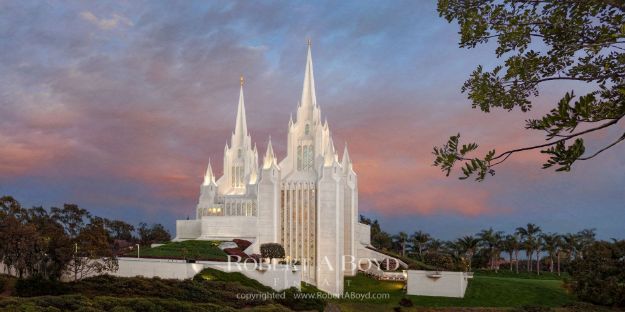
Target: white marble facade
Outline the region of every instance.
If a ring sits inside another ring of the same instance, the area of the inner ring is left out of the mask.
[[[307,56],[302,94],[295,121],[291,117],[288,126],[287,156],[279,162],[273,151],[270,138],[262,162],[259,167],[258,152],[247,130],[242,80],[235,127],[229,143],[224,147],[223,175],[217,180],[209,163],[200,191],[195,220],[177,220],[177,240],[199,239],[204,240],[229,240],[237,238],[250,240],[254,243],[249,249],[258,254],[261,243],[274,242],[282,244],[289,259],[298,260],[302,263],[302,280],[330,293],[339,294],[343,292],[343,276],[356,274],[356,266],[343,265],[344,259],[351,262],[369,243],[369,232],[368,225],[358,224],[358,189],[357,178],[346,146],[339,160],[327,121],[322,122],[320,110],[316,100],[311,48],[309,44]]]

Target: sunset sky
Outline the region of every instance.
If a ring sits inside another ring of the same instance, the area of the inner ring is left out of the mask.
[[[625,142],[590,161],[578,162],[569,174],[540,169],[545,157],[536,151],[515,155],[497,169],[497,174],[481,183],[446,176],[433,165],[432,146],[443,144],[449,136],[461,132],[463,140],[475,140],[482,146],[480,153],[493,148],[500,150],[543,142],[543,133],[524,130],[524,120],[545,114],[564,93],[573,89],[580,95],[591,85],[552,83],[541,88],[531,113],[497,111],[487,114],[474,109],[459,88],[479,63],[490,69],[502,61],[495,58],[493,43],[469,50],[458,48],[458,26],[439,18],[433,1],[329,1],[273,2],[231,1],[191,2],[123,1],[113,2],[0,1],[0,195],[12,195],[26,206],[39,205],[46,207],[75,203],[101,216],[132,222],[164,223],[173,233],[175,220],[193,217],[203,173],[210,157],[216,174],[220,176],[224,145],[234,127],[240,75],[246,76],[245,95],[249,131],[263,156],[269,134],[279,158],[283,158],[289,115],[295,112],[302,86],[307,38],[311,37],[318,103],[328,120],[337,149],[342,151],[346,141],[359,179],[360,213],[379,220],[387,232],[424,230],[444,240],[490,228],[507,231],[532,221],[548,232],[565,232],[596,227],[600,238],[625,237]],[[617,136],[617,128],[592,136],[588,149],[593,150]]]

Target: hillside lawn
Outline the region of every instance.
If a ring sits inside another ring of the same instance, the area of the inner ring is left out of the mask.
[[[221,242],[219,241],[211,241],[189,240],[188,241],[176,242],[170,242],[158,247],[141,247],[139,251],[139,256],[143,258],[185,259],[223,261],[227,261],[227,254],[218,247]],[[123,255],[127,257],[137,257],[137,251],[135,250]]]
[[[343,311],[388,311],[399,306],[399,301],[405,297],[410,299],[415,307],[410,308],[402,307],[402,311],[417,311],[421,307],[476,307],[511,308],[527,306],[559,307],[575,302],[575,298],[567,292],[563,286],[563,281],[559,279],[543,277],[536,279],[525,276],[519,278],[504,274],[497,276],[493,273],[483,274],[477,273],[470,281],[464,298],[449,298],[405,295],[403,289],[404,283],[393,281],[379,281],[360,274],[354,277],[345,278],[345,292],[368,293],[388,293],[391,297],[387,299],[367,299],[360,301],[345,299],[332,299]]]
[[[325,303],[321,300],[313,299],[303,299],[296,297],[298,291],[293,288],[280,292],[276,292],[254,280],[250,279],[239,273],[229,273],[207,268],[191,279],[184,280],[137,277],[118,277],[107,275],[94,276],[77,281],[67,282],[33,279],[18,280],[14,277],[0,274],[0,279],[2,294],[0,298],[0,311],[91,311],[95,312],[106,311],[169,311],[173,312],[184,311],[217,311],[232,312],[241,310],[248,311],[323,311]],[[263,298],[262,294],[282,294],[282,296]],[[257,297],[244,299],[243,295],[256,295]]]

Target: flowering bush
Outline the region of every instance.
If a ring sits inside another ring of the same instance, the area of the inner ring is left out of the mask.
[[[247,249],[252,243],[246,240],[238,239],[233,239],[233,241],[238,247],[241,251],[243,251]]]

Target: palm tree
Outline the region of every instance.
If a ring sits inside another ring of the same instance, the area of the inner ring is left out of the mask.
[[[432,238],[427,245],[427,253],[433,253],[435,254],[441,252],[441,250],[445,244],[443,241],[436,239]]]
[[[560,266],[561,262],[561,255],[564,245],[565,247],[562,235],[557,234],[556,247],[557,267],[557,273],[559,277],[561,274]]]
[[[518,273],[518,259],[519,249],[521,248],[521,244],[517,235],[513,234],[511,235],[507,235],[503,243],[503,250],[507,252],[509,254],[510,266],[510,271],[512,271],[512,259],[514,253],[515,261],[516,273]]]
[[[444,247],[444,251],[450,254],[455,258],[459,260],[460,259],[462,258],[465,251],[463,246],[458,243],[460,239],[458,239],[454,241],[445,241],[443,247]]]
[[[579,240],[577,234],[568,233],[563,236],[563,246],[564,250],[568,253],[568,258],[569,260],[577,258],[577,252],[579,243],[578,242]]]
[[[578,248],[579,257],[583,258],[583,251],[586,247],[590,245],[596,241],[595,237],[596,233],[595,234],[596,229],[592,228],[594,229],[585,229],[577,233],[579,245]]]
[[[552,274],[554,270],[554,257],[558,252],[559,247],[560,243],[560,235],[552,233],[545,233],[540,236],[543,243],[542,247],[543,251],[547,252],[549,259],[549,269]],[[559,259],[559,254],[558,257]]]
[[[539,276],[540,272],[540,261],[541,263],[540,255],[541,251],[543,248],[543,240],[542,236],[538,235],[537,235],[534,241],[533,250],[535,250],[536,254],[536,271]]]
[[[471,264],[473,256],[476,252],[479,246],[480,240],[472,236],[465,236],[458,239],[455,243],[456,247],[467,257],[468,265],[468,271],[471,271]]]
[[[499,231],[494,231],[491,227],[487,230],[482,230],[481,232],[477,233],[477,237],[481,240],[481,242],[488,250],[489,255],[490,269],[495,269],[495,263],[499,257],[499,248],[501,244],[503,232]]]
[[[416,250],[419,256],[420,260],[423,260],[423,252],[428,241],[430,241],[431,237],[430,235],[422,231],[417,231],[411,236],[411,240],[413,245],[413,249],[417,249]]]
[[[518,227],[515,232],[522,237],[524,241],[523,240],[523,245],[526,252],[528,258],[527,269],[528,272],[531,272],[531,265],[533,253],[536,248],[537,242],[537,235],[541,232],[541,228],[532,223],[528,223],[526,227]]]
[[[399,234],[394,236],[393,239],[393,240],[399,245],[400,249],[401,256],[405,256],[406,245],[408,241],[408,235],[404,232],[399,232]]]

